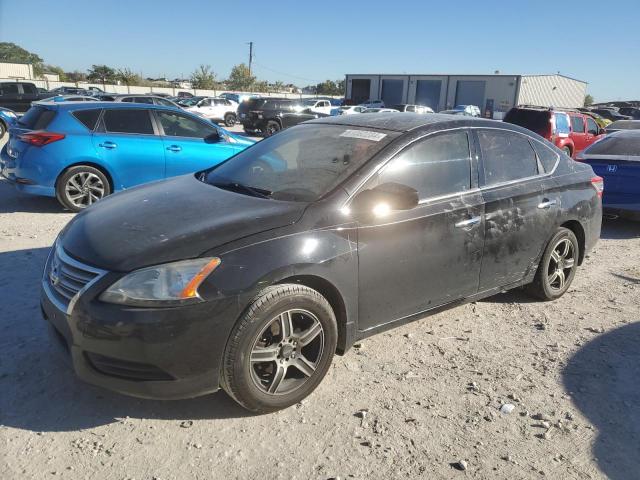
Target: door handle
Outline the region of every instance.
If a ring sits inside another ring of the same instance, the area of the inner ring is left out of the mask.
[[[539,209],[548,209],[552,206],[558,205],[557,204],[557,200],[552,200],[544,199],[543,202],[539,203],[537,207]]]
[[[100,147],[108,149],[115,149],[117,146],[117,144],[111,141],[106,141],[104,142],[99,144]]]
[[[455,226],[457,228],[467,228],[476,225],[481,222],[481,218],[482,217],[478,216],[477,217],[473,217],[456,223]]]
[[[174,152],[179,152],[183,149],[179,146],[177,145],[172,145],[168,147],[167,146],[167,150]]]

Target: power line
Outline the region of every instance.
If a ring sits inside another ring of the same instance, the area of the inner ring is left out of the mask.
[[[295,78],[297,79],[315,83],[320,83],[321,81],[316,79],[312,79],[295,75],[289,74],[288,73],[269,68],[256,62],[254,62],[254,64],[262,69],[267,70],[273,73],[274,73],[288,77]]]

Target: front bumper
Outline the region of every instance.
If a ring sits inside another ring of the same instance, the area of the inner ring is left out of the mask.
[[[219,373],[227,338],[238,314],[238,301],[234,298],[224,298],[214,302],[205,302],[194,305],[162,309],[134,308],[108,304],[98,301],[96,296],[113,282],[117,274],[107,273],[78,296],[67,312],[53,294],[46,275],[41,286],[41,307],[44,318],[53,330],[53,337],[65,350],[78,377],[89,383],[131,396],[156,399],[173,399],[190,398],[219,390]]]

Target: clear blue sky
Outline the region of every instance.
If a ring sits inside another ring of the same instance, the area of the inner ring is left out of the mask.
[[[302,86],[329,78],[338,79],[349,73],[492,73],[496,70],[506,74],[559,72],[589,82],[588,90],[597,100],[640,99],[640,0],[601,1],[463,0],[430,1],[330,0],[312,2],[294,1],[267,2],[257,1],[218,2],[211,0],[0,0],[0,41],[10,41],[38,54],[48,63],[59,65],[66,70],[83,70],[95,63],[121,68],[127,67],[146,76],[186,77],[200,64],[210,64],[220,78],[225,78],[234,64],[248,61],[248,41],[255,41],[255,72],[262,80],[290,82]]]

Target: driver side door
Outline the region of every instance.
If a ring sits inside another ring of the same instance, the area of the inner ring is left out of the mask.
[[[419,204],[410,210],[392,211],[380,216],[372,214],[358,219],[359,293],[359,330],[366,330],[410,316],[473,294],[477,293],[484,235],[484,202],[478,187],[476,158],[471,136],[465,128],[454,131],[430,135],[411,144],[393,158],[365,184],[361,192],[386,183],[397,183],[414,189],[418,192]]]

